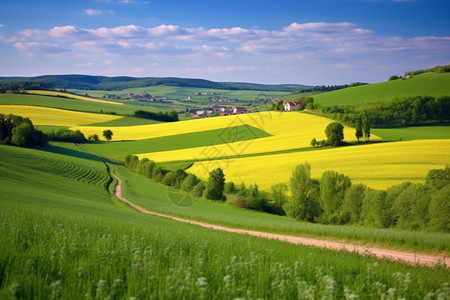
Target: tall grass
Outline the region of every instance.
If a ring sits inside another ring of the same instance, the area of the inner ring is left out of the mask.
[[[139,213],[115,202],[104,187],[104,179],[108,177],[105,165],[93,156],[80,152],[73,146],[50,148],[51,152],[0,146],[0,229],[0,299],[129,299],[133,297],[141,299],[233,299],[237,298],[256,299],[306,299],[321,298],[376,299],[389,297],[422,298],[428,295],[435,297],[448,297],[450,292],[448,285],[449,275],[447,270],[439,266],[432,269],[361,256],[352,253],[336,252],[212,230]],[[80,180],[79,176],[87,164],[94,173],[101,174],[88,180]]]
[[[365,244],[373,244],[396,248],[410,249],[418,251],[450,253],[450,233],[423,232],[389,229],[382,229],[341,225],[326,225],[303,222],[283,216],[278,216],[239,208],[223,203],[218,203],[200,198],[194,198],[194,205],[189,207],[179,207],[172,203],[168,196],[168,187],[151,181],[139,175],[132,173],[123,167],[119,167],[115,170],[123,180],[123,193],[129,200],[150,210],[226,226],[302,236],[323,237],[330,239],[341,239],[359,242]]]

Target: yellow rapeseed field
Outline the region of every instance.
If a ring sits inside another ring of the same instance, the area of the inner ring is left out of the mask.
[[[26,92],[30,94],[42,95],[55,96],[61,96],[74,99],[94,102],[112,104],[119,105],[123,105],[123,103],[121,103],[109,101],[87,97],[72,94],[68,93],[52,91],[38,90],[28,90],[24,92]]]
[[[223,128],[246,124],[256,127],[272,135],[273,136],[246,141],[170,151],[137,154],[140,158],[147,157],[158,162],[169,161],[218,158],[228,156],[276,151],[309,147],[313,137],[319,140],[326,139],[324,132],[327,125],[334,121],[327,118],[298,112],[262,112],[250,114],[237,115],[171,123],[130,127],[126,127],[122,129],[116,128],[114,134],[118,133],[117,139],[134,139],[155,137],[169,135]],[[354,129],[345,126],[344,133],[346,141],[355,141]],[[99,133],[94,130],[83,126],[82,131],[88,134]],[[374,135],[373,139],[378,138]]]
[[[202,178],[207,178],[210,171],[220,166],[224,171],[227,181],[231,181],[237,184],[244,182],[248,185],[256,182],[261,189],[269,191],[272,185],[278,183],[288,183],[294,167],[307,161],[311,166],[312,178],[319,178],[325,170],[334,170],[350,177],[353,183],[363,183],[372,188],[383,189],[405,181],[418,182],[423,182],[429,170],[443,168],[450,163],[450,140],[446,140],[420,140],[400,142],[371,144],[347,147],[272,155],[258,156],[237,159],[204,161],[195,163],[188,171]]]
[[[123,116],[116,116],[100,114],[79,112],[43,107],[17,105],[0,105],[0,113],[17,115],[31,119],[34,125],[43,125],[66,126],[74,126],[106,122],[121,118]]]

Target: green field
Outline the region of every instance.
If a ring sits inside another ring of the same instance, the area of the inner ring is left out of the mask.
[[[146,87],[126,89],[118,91],[92,90],[93,91],[77,90],[70,90],[70,92],[81,95],[88,93],[90,95],[100,96],[107,95],[115,95],[125,97],[127,93],[137,94],[142,92],[146,92],[150,94],[154,97],[166,97],[170,99],[185,99],[190,96],[194,100],[206,100],[210,97],[233,99],[237,99],[247,101],[252,101],[256,98],[261,98],[263,99],[271,97],[280,97],[289,93],[286,92],[270,91],[237,90],[233,90],[211,89],[205,88],[183,87],[160,85]],[[214,93],[214,95],[193,95],[197,92],[204,93]]]
[[[123,180],[123,191],[126,198],[150,210],[169,214],[226,226],[302,236],[323,237],[334,239],[343,239],[351,241],[357,241],[367,244],[374,244],[397,248],[412,249],[433,252],[450,252],[450,235],[446,233],[408,231],[359,227],[355,226],[343,226],[325,225],[303,222],[283,216],[279,216],[235,207],[225,203],[218,203],[200,198],[194,198],[195,205],[187,207],[176,206],[170,200],[168,195],[169,187],[153,182],[142,176],[132,173],[126,169],[120,167],[116,170]],[[154,196],[149,198],[149,193]]]
[[[440,267],[430,268],[406,265],[401,263],[360,256],[352,253],[338,252],[288,244],[259,238],[216,231],[152,216],[144,215],[117,203],[108,192],[109,176],[105,165],[92,155],[82,152],[74,145],[54,144],[49,147],[37,150],[0,146],[0,183],[2,187],[0,198],[0,298],[47,299],[120,299],[134,297],[141,299],[155,298],[186,299],[210,298],[223,299],[247,298],[290,299],[303,297],[340,299],[356,295],[365,299],[377,299],[393,295],[405,298],[422,298],[431,293],[445,297],[449,296],[448,284],[449,274],[447,269]],[[141,189],[142,178],[127,173],[128,189],[134,186],[147,200],[163,202],[161,190]],[[201,199],[210,206],[210,212],[214,214],[214,206],[219,213],[223,208]],[[166,197],[166,206],[171,205]]]
[[[398,97],[424,95],[433,96],[450,95],[450,73],[427,73],[418,75],[408,79],[401,79],[390,81],[348,88],[314,95],[315,103],[325,106],[334,105],[350,105],[387,100]],[[296,95],[298,99],[301,96]]]
[[[98,153],[108,158],[119,161],[123,161],[126,155],[136,153],[143,153],[183,149],[213,145],[225,144],[231,142],[238,142],[270,136],[269,134],[259,129],[249,125],[241,125],[226,128],[189,133],[161,137],[142,140],[88,144],[82,145],[86,149]],[[231,135],[234,131],[242,133],[237,136]]]
[[[93,112],[97,113],[101,111],[106,112],[104,113],[114,112],[118,114],[130,114],[139,109],[142,109],[138,106],[130,105],[122,105],[106,104],[59,97],[19,94],[0,94],[0,105],[10,104],[11,105],[29,105],[56,108],[86,112]]]
[[[400,139],[406,141],[406,140],[429,139],[450,139],[450,126],[419,126],[415,127],[393,128],[380,128],[372,129],[371,132],[384,140],[388,140],[395,141]]]

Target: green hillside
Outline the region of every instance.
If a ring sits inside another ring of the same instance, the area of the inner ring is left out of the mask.
[[[222,232],[139,213],[113,199],[105,188],[109,178],[105,165],[93,156],[82,152],[73,145],[55,144],[50,147],[37,150],[0,146],[0,238],[0,299],[7,299],[184,299],[231,299],[249,295],[260,298],[295,299],[307,294],[314,298],[343,298],[350,293],[375,299],[393,289],[399,290],[397,295],[407,298],[436,293],[449,278],[446,269],[408,266],[403,263],[379,260],[374,257],[288,244],[244,235]],[[169,203],[163,190],[143,191],[134,186],[141,196],[145,192],[147,201],[159,196]],[[215,204],[204,201],[209,206],[208,213]],[[405,289],[405,277],[409,281]]]
[[[66,98],[46,96],[22,94],[0,94],[0,105],[27,105],[48,107],[55,108],[86,112],[93,112],[97,113],[101,111],[105,112],[114,112],[118,114],[130,114],[141,108],[133,105],[118,105],[103,103],[92,102]]]
[[[308,86],[297,84],[284,84],[276,85],[248,83],[216,82],[202,79],[167,77],[151,77],[139,78],[123,76],[115,77],[80,75],[46,75],[35,77],[0,77],[0,90],[13,89],[11,90],[24,89],[69,89],[92,90],[109,90],[107,91],[154,86],[165,86],[188,87],[231,90],[279,91],[289,92],[297,90]]]
[[[400,79],[355,87],[314,95],[315,102],[323,106],[338,105],[348,105],[387,100],[396,97],[423,95],[433,96],[450,95],[450,73],[427,73],[416,75],[408,79]]]

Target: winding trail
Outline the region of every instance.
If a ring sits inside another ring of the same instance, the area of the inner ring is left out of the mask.
[[[248,235],[260,237],[268,239],[273,239],[291,243],[330,249],[335,250],[344,250],[358,253],[362,255],[374,255],[379,258],[384,258],[401,261],[412,265],[417,264],[428,266],[434,266],[438,264],[445,265],[448,269],[450,266],[450,260],[444,256],[419,253],[414,252],[359,245],[350,243],[335,241],[331,241],[313,238],[308,238],[296,236],[256,231],[252,230],[239,229],[197,221],[187,219],[150,211],[127,200],[122,193],[122,181],[114,174],[110,174],[117,179],[117,184],[115,188],[115,196],[123,202],[135,209],[143,213],[166,218],[181,222],[192,224],[211,229]]]

